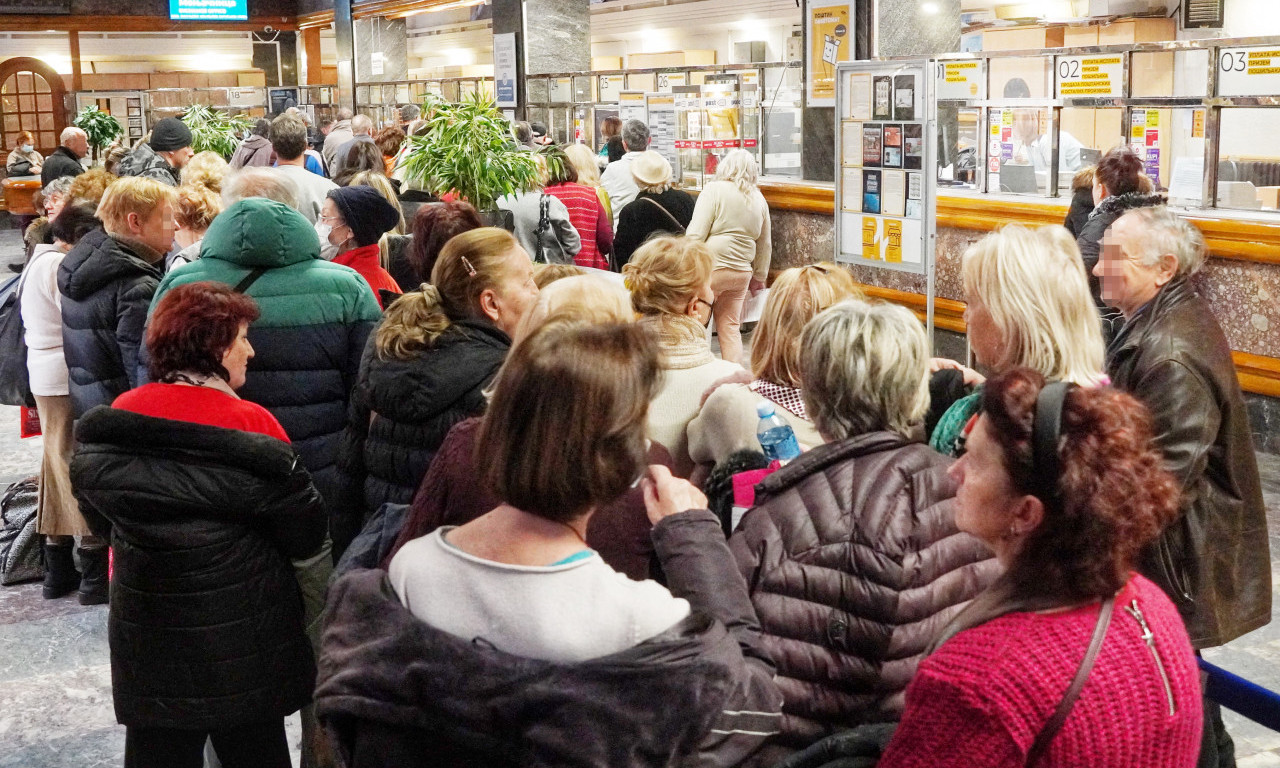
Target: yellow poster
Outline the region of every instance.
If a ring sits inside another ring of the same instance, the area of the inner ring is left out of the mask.
[[[886,234],[885,261],[891,263],[902,263],[902,221],[893,219],[886,219],[885,224]]]
[[[1193,111],[1192,138],[1204,138],[1205,132],[1205,110],[1201,109],[1197,109]]]
[[[863,227],[862,240],[862,257],[868,259],[880,260],[880,243],[878,237],[878,220],[873,217],[863,217],[862,222]]]
[[[840,62],[853,60],[853,39],[850,6],[846,4],[809,7],[809,105],[828,106],[834,104],[836,83],[836,65]]]

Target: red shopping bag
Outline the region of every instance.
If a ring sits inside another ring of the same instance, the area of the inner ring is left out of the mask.
[[[29,408],[25,406],[20,406],[20,438],[23,439],[36,436],[40,436],[42,434],[40,421],[38,411],[34,408]]]

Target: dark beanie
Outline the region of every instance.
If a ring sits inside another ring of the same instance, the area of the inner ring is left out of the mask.
[[[330,191],[327,196],[335,201],[345,222],[352,229],[358,246],[365,246],[377,243],[382,235],[398,225],[401,213],[393,206],[374,188],[367,186],[349,186]]]
[[[179,119],[175,117],[166,117],[159,121],[153,126],[151,138],[149,142],[151,149],[158,152],[165,151],[173,151],[192,146],[192,134],[189,128]]]

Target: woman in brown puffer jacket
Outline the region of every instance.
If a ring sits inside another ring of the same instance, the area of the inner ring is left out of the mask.
[[[826,442],[766,478],[757,490],[757,505],[745,515],[729,545],[750,589],[784,698],[783,733],[775,739],[778,750],[802,748],[832,732],[868,722],[894,722],[901,716],[904,691],[929,643],[950,618],[997,577],[998,565],[984,545],[955,527],[953,505],[955,484],[945,475],[949,460],[908,435],[928,405],[926,339],[917,319],[903,307],[850,300],[829,308],[806,326],[801,346],[802,389],[807,408]]]

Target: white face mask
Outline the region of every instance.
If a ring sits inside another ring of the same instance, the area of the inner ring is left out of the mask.
[[[21,151],[24,153],[30,153],[34,150],[34,146],[31,144],[23,144],[21,147]]]
[[[320,249],[320,257],[327,261],[331,261],[337,254],[337,247],[330,242],[329,238],[332,228],[329,224],[322,222],[318,222],[313,226],[319,239]]]

